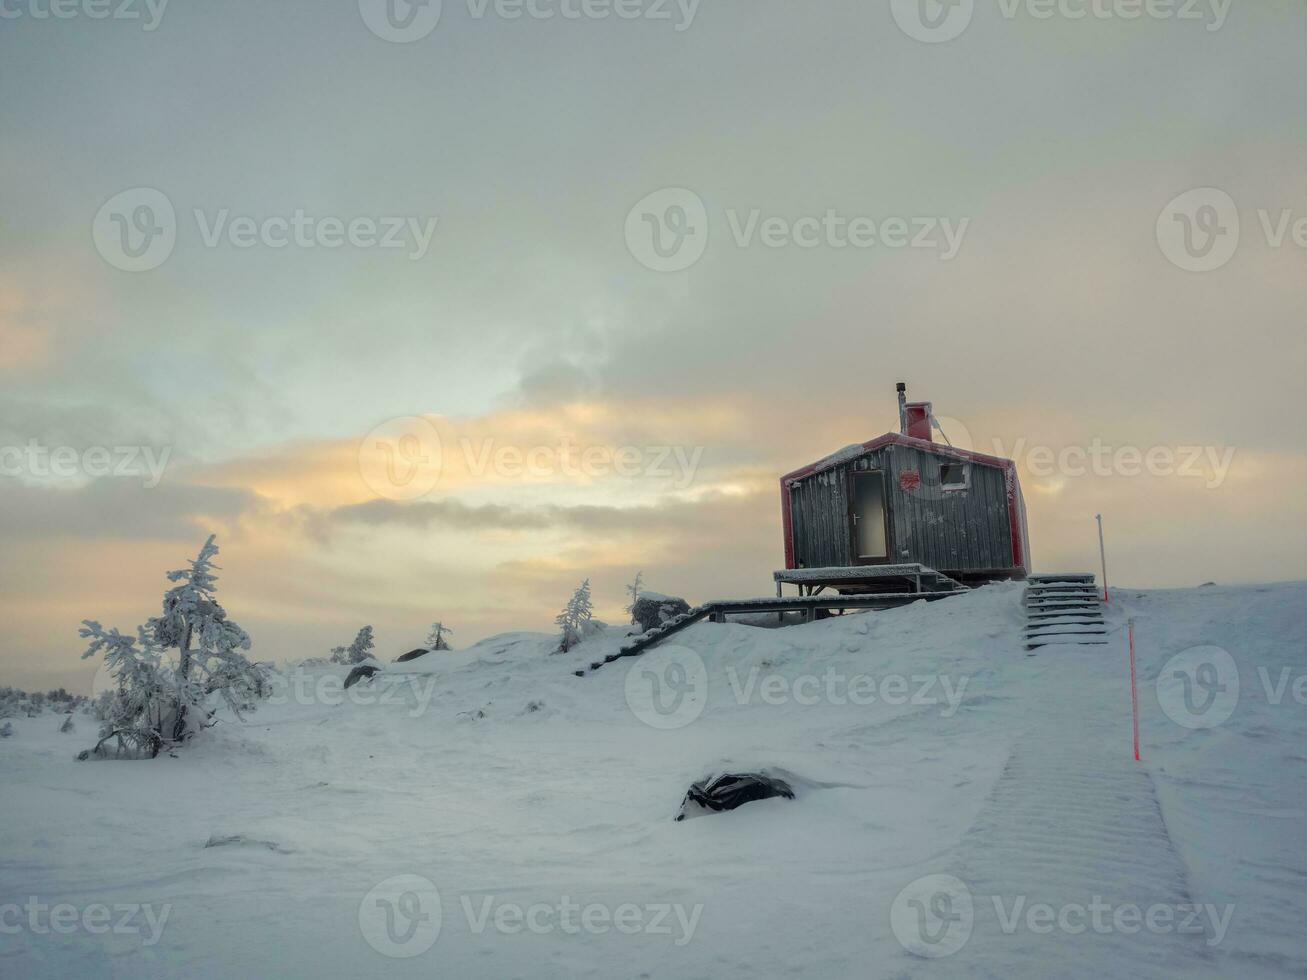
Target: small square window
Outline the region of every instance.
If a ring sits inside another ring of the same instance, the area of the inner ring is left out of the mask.
[[[968,468],[966,464],[956,463],[946,463],[940,465],[940,483],[942,489],[965,489],[968,484]]]

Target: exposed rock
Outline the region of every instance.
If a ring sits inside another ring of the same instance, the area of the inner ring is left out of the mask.
[[[683,801],[676,821],[683,820],[687,817],[735,809],[745,803],[775,797],[794,799],[795,795],[789,784],[783,780],[759,773],[722,774],[721,775],[692,784]]]
[[[375,674],[379,672],[380,668],[372,665],[360,665],[353,668],[347,676],[344,683],[344,689],[348,690],[352,686],[362,680],[370,680]]]
[[[632,612],[633,619],[641,628],[643,632],[659,627],[675,616],[688,612],[691,607],[683,598],[665,596],[655,593],[643,593],[634,605]]]

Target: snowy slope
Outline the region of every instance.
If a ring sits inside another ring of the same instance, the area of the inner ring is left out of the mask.
[[[0,976],[351,976],[551,977],[996,976],[1281,976],[1307,973],[1307,846],[1300,841],[1307,801],[1307,696],[1305,639],[1307,584],[1114,594],[1108,626],[1136,619],[1144,762],[1132,761],[1125,631],[1117,628],[1108,647],[1023,650],[1020,585],[991,586],[956,599],[778,629],[702,623],[644,656],[577,679],[570,671],[619,645],[620,629],[553,657],[550,637],[525,633],[495,637],[465,651],[428,656],[340,699],[341,668],[312,668],[246,724],[226,723],[176,757],[136,763],[73,763],[95,725],[79,715],[76,734],[58,734],[59,716],[14,719],[15,736],[0,741],[0,908],[0,961]],[[778,769],[794,782],[798,799],[756,802],[731,813],[673,823],[685,787],[713,771]],[[32,901],[74,908],[150,906],[131,919],[140,929],[54,928]],[[1202,643],[1229,651],[1240,688],[1232,706],[1228,674],[1195,669],[1187,702],[1175,655]],[[1101,928],[1076,929],[1097,899],[1108,906]],[[1129,905],[1154,912],[1153,928],[1133,930]],[[676,710],[650,711],[653,683]]]

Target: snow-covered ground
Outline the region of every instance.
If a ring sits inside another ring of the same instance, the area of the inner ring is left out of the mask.
[[[578,679],[571,671],[619,645],[616,628],[558,657],[543,634],[497,636],[462,652],[434,654],[340,696],[341,668],[307,668],[244,725],[229,720],[174,757],[145,762],[73,762],[94,737],[94,721],[77,714],[75,734],[59,734],[60,715],[13,719],[14,735],[0,740],[0,975],[7,977],[598,977],[1234,976],[1252,978],[1307,974],[1307,584],[1114,593],[1108,647],[1022,649],[1021,585],[991,586],[955,599],[777,629],[703,623],[644,655]],[[674,822],[687,785],[713,772],[764,769],[786,775],[798,799],[757,801],[732,812]],[[1132,760],[1125,617],[1135,618],[1143,762]]]

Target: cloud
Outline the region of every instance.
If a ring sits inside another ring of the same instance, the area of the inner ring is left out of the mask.
[[[103,478],[81,487],[69,488],[25,486],[9,480],[0,481],[0,536],[10,540],[44,540],[52,542],[87,539],[194,541],[206,534],[214,522],[229,524],[263,509],[263,504],[252,491],[166,482],[150,489],[143,486],[137,479]]]

